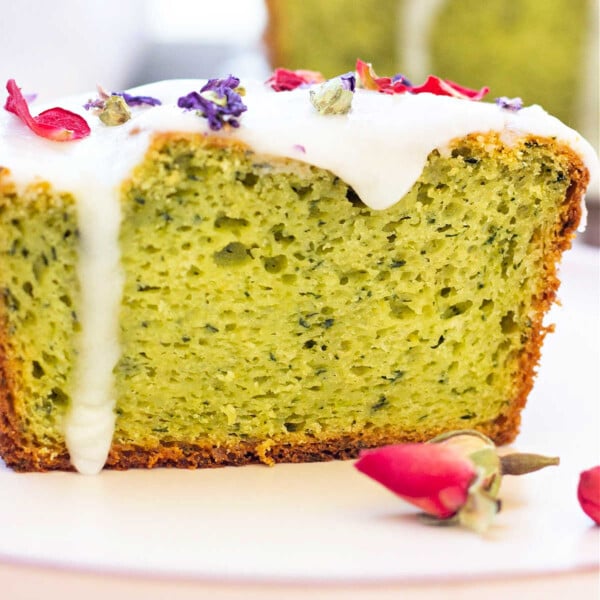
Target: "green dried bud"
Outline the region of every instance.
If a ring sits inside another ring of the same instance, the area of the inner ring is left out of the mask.
[[[310,90],[310,100],[314,107],[318,110],[320,114],[328,115],[345,114],[350,111],[354,93],[345,86],[341,78],[338,77],[327,81],[316,88]]]
[[[111,95],[104,101],[104,105],[98,115],[101,121],[108,126],[116,126],[121,125],[128,121],[131,117],[131,114],[125,101],[121,96],[115,95]]]

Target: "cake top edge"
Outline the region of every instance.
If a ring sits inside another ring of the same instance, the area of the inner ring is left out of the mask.
[[[29,102],[29,109],[36,119],[56,109],[71,112],[89,127],[89,135],[64,145],[37,135],[9,110],[0,110],[0,165],[8,167],[17,181],[34,175],[71,188],[78,186],[65,171],[77,164],[80,174],[105,162],[102,158],[118,153],[119,161],[111,160],[104,178],[117,185],[142,157],[153,134],[176,131],[235,138],[259,153],[298,160],[332,171],[350,184],[365,203],[373,209],[385,209],[399,201],[418,178],[431,150],[447,148],[453,140],[477,133],[497,133],[505,144],[513,144],[530,136],[554,139],[572,149],[581,159],[593,179],[598,176],[598,159],[592,146],[578,133],[536,105],[522,108],[515,99],[499,99],[495,102],[480,101],[483,90],[469,90],[456,85],[456,95],[440,95],[426,86],[411,86],[420,93],[381,93],[381,89],[365,89],[348,82],[339,85],[352,88],[350,104],[339,114],[324,114],[314,98],[327,82],[309,81],[287,91],[275,91],[271,81],[244,80],[230,76],[221,80],[189,79],[163,80],[116,92],[99,91],[66,97],[51,103]],[[327,107],[337,102],[326,89],[321,98]],[[389,81],[389,85],[406,85],[407,80],[380,78]],[[107,98],[115,101],[110,113],[106,108]],[[434,78],[433,86],[448,82]]]

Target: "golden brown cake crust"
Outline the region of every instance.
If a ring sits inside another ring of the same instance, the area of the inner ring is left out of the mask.
[[[425,433],[417,432],[370,431],[324,439],[304,438],[303,442],[293,445],[276,441],[256,443],[245,442],[231,446],[208,447],[184,443],[167,443],[154,447],[112,445],[106,467],[116,469],[166,467],[196,468],[201,467],[234,466],[257,463],[322,461],[355,458],[361,449],[403,442],[422,442],[442,432],[433,430]],[[488,423],[480,424],[476,428],[490,437],[499,445],[513,441],[519,430],[521,411],[532,387],[544,337],[553,328],[542,325],[543,317],[554,301],[559,284],[556,265],[560,259],[562,252],[569,248],[580,220],[582,200],[589,180],[589,174],[578,155],[567,146],[560,146],[559,150],[570,164],[570,185],[554,232],[552,246],[548,248],[545,258],[546,287],[534,303],[533,335],[527,343],[522,355],[515,396],[510,403],[506,413]],[[30,447],[21,430],[20,418],[15,409],[16,374],[19,366],[10,362],[7,350],[9,343],[5,315],[0,313],[0,454],[7,465],[17,471],[73,470],[66,448]],[[12,191],[10,184],[3,176],[9,173],[0,167],[0,194]]]

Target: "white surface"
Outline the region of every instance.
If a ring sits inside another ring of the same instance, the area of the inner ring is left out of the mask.
[[[577,506],[576,491],[579,471],[600,462],[599,368],[599,252],[579,246],[565,258],[560,296],[565,306],[552,313],[558,331],[547,339],[540,375],[524,415],[522,433],[516,446],[519,450],[561,455],[562,465],[520,478],[505,478],[501,494],[505,506],[487,535],[482,537],[462,529],[426,527],[417,520],[413,509],[353,469],[351,462],[235,468],[199,471],[151,471],[105,472],[95,478],[63,473],[17,474],[0,467],[0,560],[145,574],[181,575],[206,580],[389,582],[566,572],[599,567],[599,531]]]

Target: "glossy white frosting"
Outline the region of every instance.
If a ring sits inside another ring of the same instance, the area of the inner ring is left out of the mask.
[[[239,139],[259,153],[296,159],[332,171],[353,187],[364,203],[374,209],[385,209],[400,201],[418,178],[432,149],[447,147],[452,139],[476,132],[498,131],[509,144],[529,134],[556,138],[576,150],[592,174],[597,170],[597,159],[591,146],[576,132],[535,106],[516,112],[504,110],[491,103],[462,100],[425,94],[392,96],[361,90],[356,92],[350,114],[338,116],[320,116],[310,104],[307,89],[277,93],[260,83],[243,83],[247,91],[244,101],[249,109],[241,116],[239,129],[211,133],[205,119],[176,107],[177,99],[204,84],[198,80],[174,80],[155,83],[130,90],[132,94],[149,95],[162,100],[162,106],[132,108],[132,119],[120,126],[107,127],[82,107],[95,93],[51,103],[84,115],[93,133],[83,140],[65,143],[53,142],[37,137],[12,114],[0,110],[0,165],[8,168],[18,187],[37,179],[50,181],[57,190],[73,192],[77,199],[81,251],[78,269],[82,296],[80,315],[82,329],[71,407],[65,425],[66,440],[73,464],[82,473],[97,473],[105,463],[114,430],[113,368],[119,358],[118,315],[122,286],[118,240],[120,217],[118,187],[135,165],[140,162],[154,133],[172,131],[197,132]],[[34,114],[48,107],[31,107]]]

